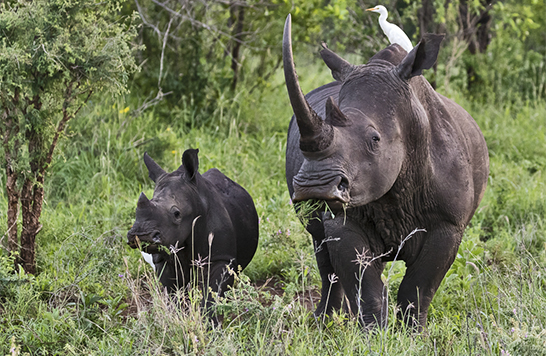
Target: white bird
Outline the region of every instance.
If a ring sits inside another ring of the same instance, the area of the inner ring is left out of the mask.
[[[386,8],[382,5],[378,5],[374,7],[366,9],[366,11],[376,12],[380,14],[379,19],[379,23],[381,28],[389,40],[391,44],[395,43],[399,45],[403,48],[409,53],[413,49],[413,45],[408,37],[401,28],[394,24],[387,22],[388,12]]]

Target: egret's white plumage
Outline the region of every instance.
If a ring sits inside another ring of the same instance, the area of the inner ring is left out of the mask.
[[[366,9],[366,11],[376,12],[380,14],[379,19],[379,23],[381,28],[389,40],[391,44],[396,43],[409,52],[413,49],[413,45],[408,37],[401,28],[394,24],[387,22],[388,12],[386,8],[382,5],[378,5],[372,8]]]

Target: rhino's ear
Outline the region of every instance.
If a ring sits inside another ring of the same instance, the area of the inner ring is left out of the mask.
[[[444,37],[444,35],[430,34],[425,34],[420,41],[409,53],[402,61],[397,68],[399,75],[403,79],[407,79],[421,74],[422,70],[431,68],[436,61],[440,47],[440,44]]]
[[[338,81],[344,81],[349,74],[354,70],[354,66],[326,47],[328,46],[323,41],[322,45],[323,49],[319,52],[325,64],[330,68],[333,78]]]
[[[178,169],[184,169],[186,172],[190,180],[193,181],[198,172],[198,168],[199,164],[198,155],[199,149],[188,149],[183,153],[182,160],[182,166]]]
[[[337,126],[340,127],[349,126],[351,122],[349,120],[341,111],[337,105],[336,105],[332,96],[327,99],[326,105],[326,109],[325,111],[326,115],[325,122],[333,126]]]
[[[157,178],[166,173],[147,153],[144,153],[144,162],[149,172],[149,178],[153,180],[152,181],[156,182]]]

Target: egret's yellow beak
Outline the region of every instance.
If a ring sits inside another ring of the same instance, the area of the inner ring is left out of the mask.
[[[373,11],[378,9],[374,7],[375,8],[369,8],[364,11]]]

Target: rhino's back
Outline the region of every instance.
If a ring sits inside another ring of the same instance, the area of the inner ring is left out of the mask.
[[[474,118],[464,109],[452,100],[439,95],[442,97],[448,111],[453,112],[458,111],[459,115],[455,119],[455,124],[458,125],[461,140],[460,144],[468,154],[466,163],[472,165],[472,170],[471,179],[473,180],[476,200],[479,202],[483,196],[489,173],[489,159],[487,145],[484,136]]]
[[[483,196],[486,186],[489,169],[488,153],[486,143],[482,133],[477,124],[470,114],[455,102],[435,92],[431,91],[427,100],[421,100],[429,116],[431,133],[431,154],[437,198],[439,203],[461,224],[466,225],[476,210]]]
[[[257,247],[259,230],[258,223],[258,217],[253,200],[249,193],[241,186],[229,178],[217,169],[215,168],[209,170],[202,175],[206,180],[213,184],[221,195],[224,204],[235,228],[237,243],[237,257],[238,263],[242,268],[246,267],[253,257]]]

